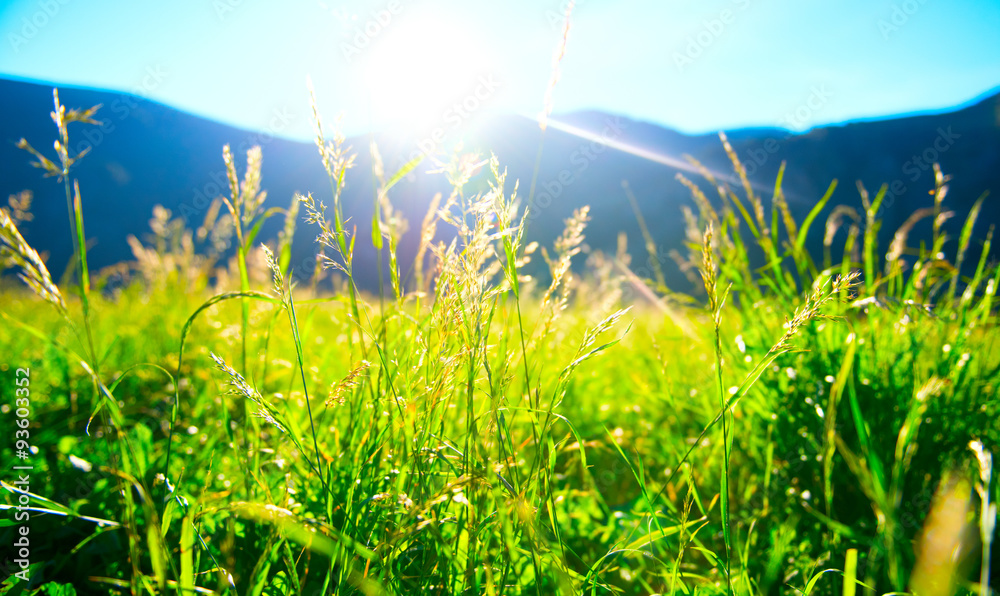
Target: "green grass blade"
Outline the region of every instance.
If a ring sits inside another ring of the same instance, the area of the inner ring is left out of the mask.
[[[810,211],[799,228],[798,233],[795,239],[795,247],[797,251],[803,250],[806,242],[811,225],[816,218],[825,207],[835,191],[837,184],[837,180],[833,180],[830,184],[825,193]]]

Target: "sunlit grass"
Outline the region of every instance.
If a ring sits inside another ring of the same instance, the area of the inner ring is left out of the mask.
[[[243,181],[227,148],[222,152],[231,187],[194,231],[157,209],[151,242],[130,241],[136,255],[126,285],[107,283],[114,271],[87,271],[80,189],[72,185],[69,167],[79,156],[59,155],[61,166],[33,151],[41,167],[65,184],[79,255],[72,284],[60,289],[16,227],[28,215],[22,194],[0,215],[2,260],[21,274],[33,292],[5,285],[0,332],[7,368],[31,367],[32,401],[32,576],[88,592],[278,594],[509,594],[792,593],[987,592],[989,549],[998,498],[990,454],[997,446],[1000,374],[994,301],[1000,270],[988,261],[992,228],[979,246],[978,202],[958,239],[947,238],[940,226],[948,182],[940,170],[927,216],[933,218],[932,245],[910,248],[908,223],[884,252],[877,246],[878,210],[884,188],[872,198],[862,189],[861,208],[836,208],[817,232],[834,187],[802,222],[791,218],[778,186],[768,202],[752,184],[724,138],[740,188],[731,188],[692,160],[704,183],[681,179],[692,191],[696,212],[688,208],[688,266],[701,273],[705,292],[689,298],[669,291],[662,279],[641,281],[628,268],[628,255],[584,254],[588,210],[577,210],[553,246],[539,247],[525,236],[517,186],[494,158],[458,155],[444,170],[453,192],[435,199],[420,228],[409,232],[391,202],[398,175],[378,171],[373,247],[356,246],[339,199],[355,156],[340,132],[322,128],[317,114],[317,147],[331,183],[284,208],[266,205],[258,149],[249,152]],[[294,234],[317,234],[321,262],[340,288],[332,294],[291,276],[289,246]],[[354,284],[354,255],[363,249],[386,255],[392,273],[378,296]],[[397,242],[404,232],[421,235],[412,283],[401,275]],[[287,218],[282,238],[261,244],[258,225],[273,215]],[[68,111],[57,131],[67,147],[66,120],[86,123],[93,112]],[[808,234],[824,234],[825,255],[806,251]],[[532,259],[547,265],[544,280],[526,274]],[[14,401],[14,385],[2,384],[3,408]],[[13,576],[2,585],[11,593],[27,593]],[[13,542],[15,525],[0,526],[4,545]],[[22,495],[4,484],[7,509]],[[842,223],[848,223],[846,246],[834,243]],[[5,461],[15,461],[10,441],[0,447]]]

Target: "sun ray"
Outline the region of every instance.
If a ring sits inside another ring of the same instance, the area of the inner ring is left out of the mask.
[[[550,118],[547,121],[547,126],[551,127],[586,140],[654,162],[687,172],[700,175],[701,171],[696,167],[684,160],[644,148],[635,146],[620,140],[612,138],[563,122]],[[739,178],[732,173],[725,173],[709,169],[707,170],[718,180],[738,186],[740,182]],[[758,190],[769,193],[773,191],[773,186],[751,182],[752,187]]]

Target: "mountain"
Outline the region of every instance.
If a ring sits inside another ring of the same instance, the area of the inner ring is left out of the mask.
[[[104,126],[74,125],[70,132],[73,149],[92,148],[72,173],[81,185],[91,268],[98,268],[133,258],[125,238],[146,233],[153,206],[159,204],[186,218],[191,228],[201,223],[208,200],[226,191],[222,146],[230,143],[240,171],[246,149],[257,144],[263,148],[262,178],[270,206],[287,206],[295,192],[310,192],[329,203],[330,186],[314,145],[218,124],[136,96],[88,89],[61,88],[61,101],[70,108],[104,104],[98,114]],[[946,206],[957,214],[945,227],[955,237],[973,203],[985,191],[1000,192],[1000,93],[951,112],[817,128],[801,134],[764,128],[729,131],[728,136],[759,193],[769,199],[781,162],[788,162],[782,185],[791,209],[800,221],[835,178],[840,182],[832,200],[814,225],[810,249],[819,250],[826,213],[837,203],[861,207],[855,181],[860,181],[874,194],[881,184],[889,183],[880,242],[884,248],[895,230],[914,210],[931,205],[932,163],[937,161],[952,179]],[[643,262],[646,257],[636,219],[621,185],[626,179],[664,256],[670,248],[683,249],[684,227],[681,205],[693,205],[688,191],[674,178],[689,154],[726,180],[732,171],[717,135],[687,135],[659,126],[597,111],[558,115],[545,133],[528,236],[547,246],[562,231],[562,220],[583,204],[592,206],[587,242],[591,248],[614,251],[619,231],[628,233],[630,252]],[[31,157],[14,146],[21,137],[49,154],[55,129],[48,115],[52,108],[51,86],[0,78],[0,195],[30,189],[35,193],[35,220],[23,226],[29,243],[48,254],[50,268],[59,275],[72,253],[64,193],[61,185],[27,165]],[[509,190],[520,180],[519,196],[527,197],[542,135],[536,122],[513,115],[470,120],[465,147],[494,153],[508,170]],[[374,189],[368,148],[371,138],[349,139],[359,156],[347,179],[343,210],[357,228],[356,268],[361,285],[373,288],[377,278],[374,251],[368,250]],[[435,192],[449,190],[443,177],[427,161],[391,191],[392,203],[404,212],[412,227],[399,246],[404,271],[415,251],[419,225]],[[377,140],[389,174],[412,157],[422,135],[404,139],[378,133]],[[292,257],[305,271],[312,265],[314,230],[300,222]],[[974,236],[981,239],[1000,214],[995,200],[986,200]],[[311,118],[307,104],[295,112],[275,112],[271,130],[278,134],[292,118]],[[276,217],[263,229],[262,238],[272,238],[283,223]],[[910,241],[930,234],[929,220],[916,227]],[[683,279],[672,262],[664,265],[672,284]],[[710,191],[698,174],[684,173]],[[469,185],[472,191],[486,188],[483,180]],[[591,141],[604,138],[611,147]]]

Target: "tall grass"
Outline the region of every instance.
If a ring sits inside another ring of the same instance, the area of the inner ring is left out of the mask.
[[[132,283],[112,289],[101,271],[90,286],[80,191],[74,186],[70,210],[77,246],[75,294],[59,288],[17,227],[26,216],[22,197],[0,214],[3,261],[16,267],[35,295],[5,289],[3,346],[37,371],[38,474],[29,495],[38,516],[30,522],[53,540],[32,553],[38,580],[75,585],[80,592],[279,594],[444,594],[857,593],[947,590],[987,593],[997,494],[991,471],[1000,370],[994,301],[1000,270],[989,262],[992,229],[977,247],[979,200],[966,219],[956,246],[944,233],[947,178],[938,169],[932,204],[901,228],[883,254],[876,243],[883,188],[872,198],[861,188],[861,207],[830,207],[835,183],[801,222],[792,217],[777,181],[769,203],[756,192],[724,136],[721,143],[732,159],[734,184],[702,171],[716,198],[685,177],[696,211],[688,210],[689,268],[703,273],[704,296],[684,297],[668,290],[661,267],[646,281],[629,271],[627,255],[589,254],[595,274],[580,273],[590,212],[578,209],[552,247],[539,247],[527,237],[520,196],[495,157],[459,155],[441,168],[453,190],[434,199],[420,229],[412,283],[402,273],[397,247],[408,226],[390,200],[396,185],[418,160],[387,176],[378,157],[372,250],[388,255],[390,298],[366,294],[354,283],[355,235],[341,201],[355,157],[341,132],[324,127],[316,112],[317,146],[331,189],[297,198],[290,209],[264,209],[259,149],[250,151],[242,183],[228,148],[223,152],[230,188],[192,231],[161,209],[154,214],[151,242],[133,241]],[[341,281],[333,295],[298,282],[288,265],[298,208],[318,242],[319,261]],[[38,165],[65,183],[77,156],[60,153],[60,166],[32,149]],[[68,146],[65,122],[93,122],[94,111],[63,110],[56,100],[61,148]],[[287,220],[278,242],[259,240],[261,222],[279,213]],[[822,214],[827,212],[822,263],[805,248]],[[925,213],[931,218],[931,248],[907,245]],[[91,415],[103,416],[104,447],[79,430]],[[933,554],[947,534],[955,564],[941,566]],[[90,410],[77,414],[72,405],[88,384],[95,398]],[[539,254],[549,272],[543,281],[527,273]],[[849,227],[840,260],[831,254],[845,221]],[[10,510],[20,489],[4,483]],[[2,585],[9,594],[26,588],[10,578]]]

